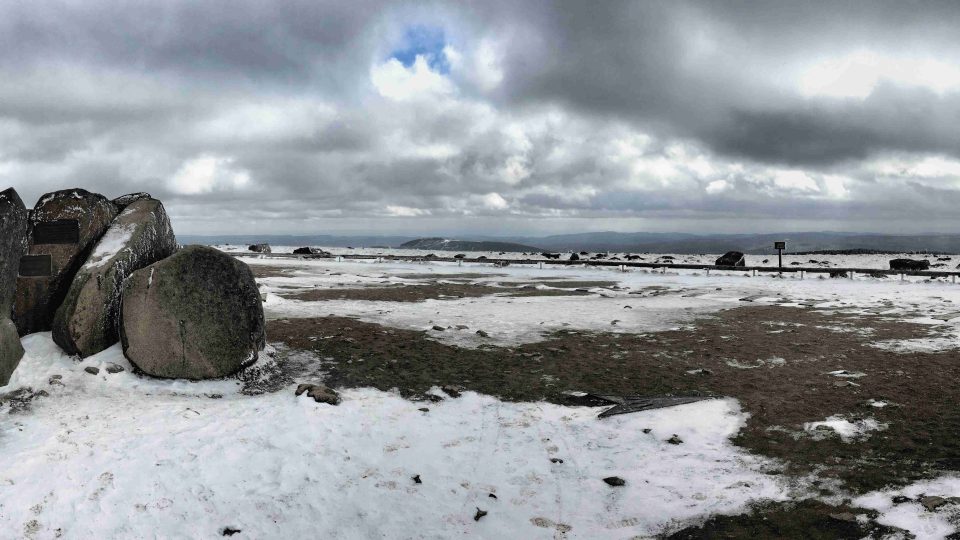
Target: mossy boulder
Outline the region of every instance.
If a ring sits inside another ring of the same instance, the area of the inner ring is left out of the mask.
[[[204,246],[189,246],[168,258],[132,273],[123,286],[120,333],[124,354],[137,368],[150,375],[167,378],[206,379],[230,375],[255,362],[265,346],[264,314],[256,283],[249,266],[215,249]]]
[[[123,282],[132,272],[168,257],[176,251],[176,240],[169,220],[161,201],[147,198],[130,203],[112,223],[76,276],[63,302],[57,310],[53,323],[53,339],[65,351],[85,358],[108,348],[119,341],[119,309]]]
[[[30,231],[28,256],[49,256],[50,275],[22,276],[17,278],[13,317],[20,335],[50,330],[55,313],[69,290],[75,276],[86,260],[89,253],[106,231],[118,213],[116,205],[101,195],[92,193],[82,189],[68,189],[47,194],[41,197],[30,216]]]

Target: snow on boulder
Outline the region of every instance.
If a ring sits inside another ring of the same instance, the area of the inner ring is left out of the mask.
[[[92,193],[82,189],[68,189],[47,194],[41,197],[29,218],[31,228],[28,253],[29,266],[22,265],[17,282],[13,318],[21,335],[50,330],[55,313],[70,287],[74,277],[85,261],[90,249],[103,235],[117,214],[117,206],[101,195]]]
[[[168,378],[205,379],[227,376],[256,361],[265,346],[264,314],[257,286],[252,273],[247,265],[215,249],[204,246],[189,246],[170,257],[133,273],[123,285],[120,334],[124,353],[131,363],[147,374]]]
[[[745,266],[745,257],[743,253],[736,251],[729,251],[714,261],[716,266]]]
[[[0,386],[6,385],[12,373],[17,366],[24,353],[17,330],[10,318],[16,282],[20,261],[27,248],[28,216],[25,206],[13,187],[0,192]]]
[[[112,201],[121,211],[133,203],[142,200],[153,200],[152,196],[148,193],[142,192],[127,194],[116,198]]]
[[[930,267],[930,262],[927,260],[917,260],[901,258],[899,259],[894,259],[889,261],[890,270],[905,271],[919,271],[928,270]]]
[[[75,278],[53,321],[53,340],[69,354],[77,354],[84,358],[102,351],[119,341],[119,307],[123,281],[134,271],[170,256],[176,251],[176,241],[169,219],[161,202],[153,199],[141,199],[129,204],[113,222]]]

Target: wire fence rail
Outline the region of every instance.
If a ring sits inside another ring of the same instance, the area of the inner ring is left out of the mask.
[[[762,266],[723,266],[704,264],[657,263],[628,261],[529,259],[479,258],[456,257],[352,254],[335,254],[328,256],[314,255],[234,252],[228,254],[240,257],[316,260],[369,260],[419,262],[479,263],[513,265],[615,267],[625,270],[629,268],[644,268],[665,271],[669,269],[705,271],[709,276],[709,271],[720,271],[749,272],[755,275],[759,273],[799,273],[801,278],[806,274],[846,274],[851,280],[858,274],[872,276],[916,276],[932,278],[950,278],[955,282],[960,271],[916,270],[898,270],[848,267]]]

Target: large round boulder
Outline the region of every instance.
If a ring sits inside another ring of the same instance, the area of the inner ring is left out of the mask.
[[[168,257],[176,251],[176,240],[169,220],[161,201],[145,198],[130,203],[112,223],[76,276],[63,302],[56,312],[52,328],[54,341],[69,354],[75,354],[85,358],[102,351],[119,341],[119,308],[123,282],[132,272]]]
[[[249,266],[215,249],[204,246],[188,246],[170,257],[133,273],[123,285],[120,333],[124,354],[138,369],[153,376],[169,378],[203,379],[227,376],[256,361],[265,346],[264,314],[257,286]]]
[[[19,363],[24,353],[16,327],[10,318],[16,282],[21,258],[27,250],[28,213],[20,197],[12,187],[0,192],[0,386],[6,385],[11,375]]]
[[[30,234],[28,254],[24,260],[30,262],[22,264],[17,282],[13,315],[13,319],[21,335],[42,331],[50,330],[55,313],[66,295],[77,272],[84,263],[91,250],[103,235],[117,214],[117,207],[103,196],[80,189],[69,189],[43,195],[30,215]]]

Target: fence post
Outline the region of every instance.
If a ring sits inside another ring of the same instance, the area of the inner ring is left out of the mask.
[[[855,272],[851,270],[850,273],[850,278],[848,279],[853,280],[854,278]]]

